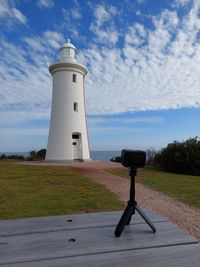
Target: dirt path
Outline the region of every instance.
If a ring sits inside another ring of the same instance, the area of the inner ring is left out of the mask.
[[[200,208],[193,208],[181,202],[175,200],[161,193],[154,190],[148,188],[140,184],[136,184],[136,198],[139,205],[141,207],[150,209],[156,212],[165,217],[200,240]],[[55,166],[65,167],[69,167],[80,171],[82,175],[89,177],[99,183],[104,185],[111,191],[117,194],[121,200],[126,202],[129,197],[129,182],[127,179],[114,175],[107,173],[104,169],[108,168],[112,168],[119,167],[119,164],[110,162],[98,161],[93,161],[89,162],[77,163],[57,164],[53,164]],[[49,165],[48,163],[29,163],[32,165],[34,164],[39,165]],[[52,163],[50,164],[52,167]]]

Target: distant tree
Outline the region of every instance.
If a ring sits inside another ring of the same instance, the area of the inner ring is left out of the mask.
[[[15,154],[9,155],[2,154],[0,157],[0,160],[11,159],[20,160],[24,160],[25,159],[24,156]]]
[[[28,155],[27,160],[33,161],[37,159],[37,152],[35,151],[30,151],[29,153],[29,157]]]
[[[46,153],[46,149],[42,149],[38,151],[31,151],[30,150],[29,155],[26,159],[29,161],[41,160],[45,159]]]
[[[38,151],[37,154],[37,159],[43,160],[44,158],[45,160],[46,153],[46,149],[42,149]]]
[[[155,164],[167,171],[186,174],[200,175],[200,141],[197,136],[194,138],[189,138],[188,140],[181,142],[175,141],[172,143],[168,144],[166,148],[163,149],[155,155]]]
[[[7,159],[7,156],[4,154],[3,153],[0,157],[1,160],[6,159]]]
[[[156,154],[156,150],[155,152],[154,148],[150,147],[151,148],[147,149],[146,153],[147,157],[147,164],[150,165],[154,165],[154,159]]]

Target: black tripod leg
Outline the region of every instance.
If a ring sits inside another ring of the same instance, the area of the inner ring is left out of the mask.
[[[149,226],[152,230],[154,234],[156,231],[156,229],[154,225],[150,220],[139,207],[136,206],[135,208],[137,211]]]
[[[133,214],[131,214],[126,224],[127,225],[129,225],[131,221],[132,215]]]
[[[135,207],[131,206],[128,205],[125,210],[123,214],[120,219],[120,220],[115,230],[115,236],[118,237],[120,236],[124,229],[127,224],[127,223],[130,219],[132,215],[134,208]]]

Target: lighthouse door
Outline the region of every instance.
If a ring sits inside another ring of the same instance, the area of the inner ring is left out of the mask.
[[[72,138],[73,154],[73,158],[74,160],[78,160],[82,159],[82,149],[81,134],[77,133],[73,133],[75,134],[72,134]]]

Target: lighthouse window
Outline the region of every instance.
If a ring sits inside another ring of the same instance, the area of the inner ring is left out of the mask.
[[[72,103],[74,104],[74,111],[78,112],[78,103],[76,102]]]
[[[70,57],[74,58],[75,56],[75,50],[74,49],[70,49]]]
[[[79,139],[79,135],[77,134],[72,134],[72,139]]]
[[[76,83],[77,81],[77,75],[75,74],[73,74],[73,82]]]

